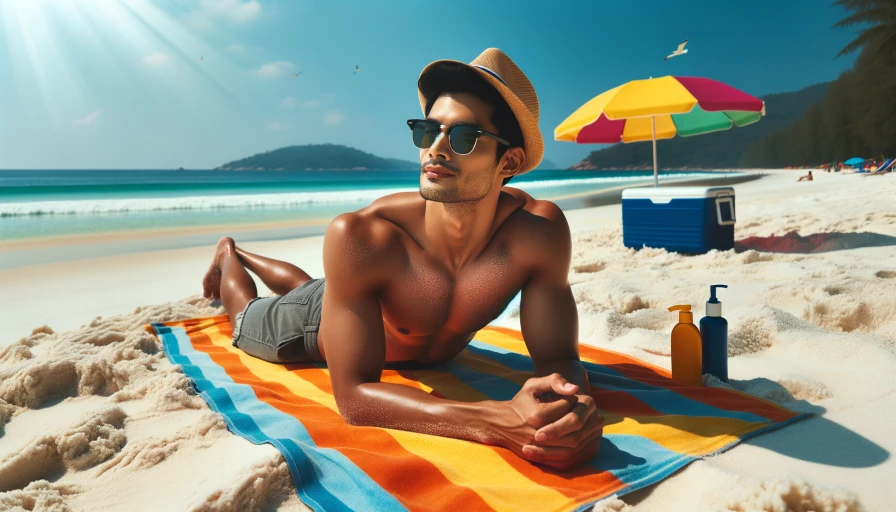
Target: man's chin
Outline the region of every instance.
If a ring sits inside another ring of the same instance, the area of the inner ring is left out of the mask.
[[[438,202],[443,203],[447,203],[454,202],[448,193],[447,195],[445,190],[433,190],[430,188],[421,186],[419,191],[422,198],[428,201]]]

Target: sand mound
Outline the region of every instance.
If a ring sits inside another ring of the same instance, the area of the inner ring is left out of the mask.
[[[194,510],[205,512],[235,510],[258,510],[263,508],[267,505],[286,501],[296,494],[289,468],[283,457],[279,456],[250,468],[242,474],[242,482],[221,491]],[[296,509],[307,510],[312,510],[302,504]]]
[[[633,507],[620,500],[615,494],[596,503],[590,512],[629,512],[635,510]]]
[[[784,480],[757,481],[744,479],[719,494],[709,497],[702,502],[698,510],[706,510],[738,512],[860,512],[864,510],[853,493],[847,491],[810,484],[799,479]]]
[[[178,449],[179,441],[205,436],[213,429],[226,434],[226,427],[217,415],[209,411],[200,397],[196,397],[187,378],[165,361],[157,340],[143,329],[150,321],[167,321],[220,314],[206,299],[192,298],[186,301],[139,309],[133,313],[107,319],[96,318],[80,329],[58,334],[46,325],[36,329],[31,335],[8,347],[0,355],[0,425],[5,424],[4,449],[0,451],[0,492],[0,504],[31,509],[65,510],[73,488],[45,482],[57,481],[64,475],[85,473],[100,465],[92,477],[100,476],[111,467],[130,464],[142,467],[155,463]],[[172,437],[156,439],[154,444],[142,439],[132,440],[127,434],[132,417],[126,410],[131,410],[141,417],[157,417],[171,410],[206,408],[208,419]]]
[[[16,510],[50,512],[69,512],[72,510],[66,505],[65,496],[75,494],[79,491],[77,486],[53,484],[45,480],[40,480],[31,483],[23,489],[0,494],[0,510]]]
[[[115,406],[109,406],[54,434],[34,439],[23,448],[0,462],[0,491],[4,491],[24,487],[30,483],[69,470],[84,470],[110,457],[124,445],[126,438],[122,427],[125,417],[124,411]]]

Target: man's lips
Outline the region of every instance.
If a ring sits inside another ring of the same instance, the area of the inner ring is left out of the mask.
[[[438,166],[427,166],[423,168],[424,173],[429,177],[451,177],[455,174],[442,167]]]

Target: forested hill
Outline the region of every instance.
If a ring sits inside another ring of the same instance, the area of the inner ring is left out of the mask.
[[[891,52],[877,51],[878,45],[874,44],[862,51],[854,66],[831,84],[821,102],[809,108],[801,118],[788,126],[768,135],[750,146],[742,159],[742,165],[750,167],[817,166],[858,157],[882,160],[896,155],[896,43],[896,37],[890,36]],[[896,15],[896,9],[890,9],[890,16]],[[896,18],[889,25],[896,28]]]
[[[819,103],[825,95],[830,83],[822,83],[794,92],[772,94],[760,98],[766,103],[767,115],[758,122],[741,128],[734,127],[730,130],[689,137],[678,137],[657,141],[657,153],[658,167],[662,169],[694,169],[735,168],[741,166],[741,158],[750,146],[770,134],[786,127],[804,116],[809,107]],[[571,167],[575,169],[653,169],[652,145],[650,141],[624,144],[620,143],[593,152],[581,162]]]
[[[396,159],[379,157],[348,146],[331,144],[312,144],[291,146],[278,149],[230,162],[216,168],[218,170],[350,170],[354,169],[375,170],[411,170],[420,168],[419,163]]]

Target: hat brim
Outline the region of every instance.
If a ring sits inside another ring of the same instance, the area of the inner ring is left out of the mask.
[[[444,64],[456,64],[462,66],[465,70],[474,73],[483,78],[498,92],[507,103],[517,120],[523,136],[523,147],[525,154],[525,160],[521,169],[515,176],[524,174],[532,170],[540,164],[544,154],[544,143],[537,121],[520,99],[499,79],[487,72],[463,62],[452,60],[439,60],[431,63],[421,72],[418,81],[418,95],[422,111],[426,114],[426,98],[440,92],[439,80],[435,80],[439,73],[449,74],[455,72],[444,69]]]

